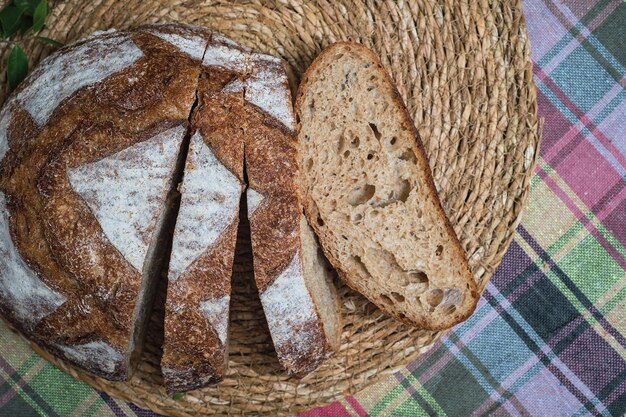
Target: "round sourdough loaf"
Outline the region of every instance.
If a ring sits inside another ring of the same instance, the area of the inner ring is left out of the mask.
[[[26,79],[0,112],[0,313],[25,335],[55,355],[98,376],[115,380],[127,380],[139,355],[159,278],[168,275],[161,368],[167,390],[185,391],[223,380],[227,368],[230,283],[237,233],[239,204],[244,188],[244,165],[249,177],[248,201],[256,282],[278,358],[290,375],[302,376],[316,368],[338,346],[341,327],[337,294],[304,218],[296,182],[296,152],[292,103],[284,67],[279,59],[243,48],[226,38],[192,26],[164,25],[98,33],[49,57]]]
[[[150,311],[155,280],[162,266],[162,236],[180,147],[188,129],[188,117],[194,103],[202,57],[211,33],[199,28],[179,25],[144,26],[135,30],[100,32],[61,50],[44,60],[10,97],[0,113],[0,313],[22,333],[54,354],[96,375],[115,380],[125,380],[132,370],[131,357],[140,348],[145,319]]]

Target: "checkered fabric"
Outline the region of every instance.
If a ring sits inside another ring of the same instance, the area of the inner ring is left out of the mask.
[[[526,209],[512,245],[486,289],[474,315],[451,332],[428,353],[391,378],[333,404],[305,412],[299,417],[336,417],[449,415],[545,416],[626,415],[626,3],[622,0],[529,0],[523,2],[532,48],[538,94],[539,116],[545,120],[541,153]],[[0,328],[0,416],[156,416],[96,391],[66,375],[31,352],[26,343],[4,328]]]

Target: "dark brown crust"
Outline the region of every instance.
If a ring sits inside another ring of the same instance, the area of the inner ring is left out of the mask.
[[[454,243],[454,250],[459,260],[463,263],[469,277],[468,281],[472,287],[470,291],[473,298],[473,306],[465,312],[452,315],[449,321],[438,324],[431,322],[414,322],[391,311],[383,304],[370,299],[375,304],[382,310],[396,319],[410,325],[432,330],[444,330],[466,319],[474,312],[479,296],[475,281],[469,269],[466,256],[453,228],[441,204],[434,182],[422,140],[395,85],[376,54],[368,48],[358,43],[344,41],[335,43],[323,50],[308,68],[302,77],[295,102],[297,129],[298,132],[300,128],[299,111],[303,103],[309,84],[315,82],[314,75],[325,62],[325,57],[335,53],[337,48],[346,48],[351,51],[356,49],[359,56],[363,56],[375,63],[378,68],[383,80],[387,85],[397,108],[401,109],[405,125],[413,134],[418,151],[417,159],[421,166],[423,176],[431,193],[435,198],[440,217],[445,223],[446,228]],[[304,203],[305,214],[320,240],[320,245],[325,255],[338,272],[341,279],[351,288],[358,291],[349,274],[341,263],[335,258],[323,239],[323,233],[317,223],[317,216],[316,209],[310,206],[305,198]]]
[[[91,86],[83,87],[60,104],[40,130],[15,99],[33,81],[27,78],[6,105],[12,105],[14,117],[9,129],[10,149],[1,167],[0,189],[10,197],[9,211],[12,237],[22,257],[40,277],[41,281],[67,298],[65,304],[39,322],[35,329],[24,328],[11,311],[11,306],[0,302],[0,309],[5,317],[26,336],[56,355],[64,357],[54,344],[81,344],[92,341],[103,340],[123,354],[128,347],[133,309],[136,301],[141,277],[103,236],[98,222],[79,196],[70,187],[63,169],[103,158],[118,150],[144,140],[165,125],[185,123],[192,103],[200,66],[171,46],[151,35],[133,31],[116,33],[129,35],[145,55],[128,67]],[[130,370],[121,364],[108,374],[70,359],[73,365],[107,379],[122,380],[129,378]],[[81,262],[85,248],[80,248],[77,237],[85,238],[102,260],[94,269]],[[76,46],[70,46],[59,51],[62,55]],[[72,228],[67,225],[69,218],[76,221]],[[103,33],[100,37],[117,36]],[[130,82],[134,78],[140,82]]]
[[[161,365],[164,370],[165,384],[168,391],[182,392],[219,382],[224,378],[227,362],[227,347],[222,344],[214,328],[200,310],[200,303],[231,294],[231,279],[239,217],[238,208],[233,223],[227,228],[217,241],[189,266],[173,283],[170,279],[167,291],[165,322],[165,337]],[[206,145],[210,147],[217,159],[243,183],[244,138],[240,120],[244,120],[242,112],[243,93],[226,93],[221,91],[224,86],[238,75],[215,68],[205,68],[197,89],[198,104],[192,116],[192,130],[200,133]]]
[[[246,102],[247,115],[246,146],[245,150],[246,166],[250,187],[264,196],[263,202],[249,219],[250,223],[255,281],[261,297],[268,288],[288,266],[296,253],[302,253],[299,224],[302,209],[297,181],[297,152],[294,133],[255,106]],[[316,307],[311,299],[317,319],[303,323],[301,328],[292,328],[293,338],[287,343],[275,346],[279,360],[291,376],[302,377],[316,369],[323,360],[332,355],[333,350],[325,335],[322,322]],[[302,335],[306,335],[306,342],[301,341]]]
[[[230,294],[231,290],[230,280],[231,276],[239,218],[237,212],[237,217],[210,249],[205,252],[174,282],[169,282],[165,318],[165,338],[163,346],[164,350],[161,366],[169,371],[164,372],[166,388],[170,391],[185,391],[221,381],[224,376],[225,369],[224,365],[227,358],[227,347],[222,344],[215,330],[209,321],[201,312],[199,305],[203,300],[214,299]]]

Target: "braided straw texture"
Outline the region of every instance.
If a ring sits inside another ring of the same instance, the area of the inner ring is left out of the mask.
[[[493,270],[497,267],[513,236],[528,189],[535,162],[539,140],[535,92],[529,46],[520,0],[425,0],[409,1],[339,0],[213,1],[153,0],[68,0],[51,2],[51,11],[43,35],[68,43],[97,30],[179,20],[212,28],[253,49],[283,57],[291,65],[294,82],[323,48],[339,39],[362,42],[378,53],[386,69],[390,71],[424,141],[440,197],[470,261],[471,268],[482,290]],[[441,333],[412,329],[389,318],[360,295],[340,285],[345,323],[341,351],[314,373],[301,380],[288,378],[278,365],[252,279],[249,234],[244,224],[240,231],[233,284],[230,369],[225,380],[217,386],[193,391],[176,400],[162,388],[159,364],[163,313],[158,310],[154,315],[143,360],[133,378],[127,383],[114,383],[95,378],[70,367],[33,346],[42,355],[73,376],[113,396],[171,416],[240,415],[284,415],[308,409],[357,392],[409,363],[436,341]],[[51,50],[40,43],[25,43],[33,65]],[[9,50],[5,46],[2,55],[4,63]]]

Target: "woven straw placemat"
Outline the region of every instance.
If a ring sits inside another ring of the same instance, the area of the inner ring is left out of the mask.
[[[390,71],[424,141],[442,202],[469,258],[472,270],[482,290],[510,243],[524,203],[538,147],[536,103],[528,41],[520,1],[472,0],[371,1],[351,0],[210,1],[70,0],[50,2],[51,12],[44,35],[68,43],[97,30],[159,22],[182,21],[212,28],[253,49],[283,57],[291,66],[295,81],[322,49],[337,40],[361,41],[378,53],[386,69]],[[159,366],[163,311],[154,314],[143,361],[133,378],[127,383],[113,383],[87,375],[42,352],[42,355],[73,376],[113,396],[170,416],[228,415],[281,415],[301,411],[358,391],[409,363],[438,338],[440,333],[415,330],[386,317],[374,305],[344,286],[340,285],[345,323],[341,351],[314,373],[301,380],[287,378],[276,360],[251,274],[249,235],[244,224],[240,232],[233,284],[230,369],[223,384],[194,391],[175,401],[162,387]],[[36,42],[25,46],[33,64],[51,50]]]

